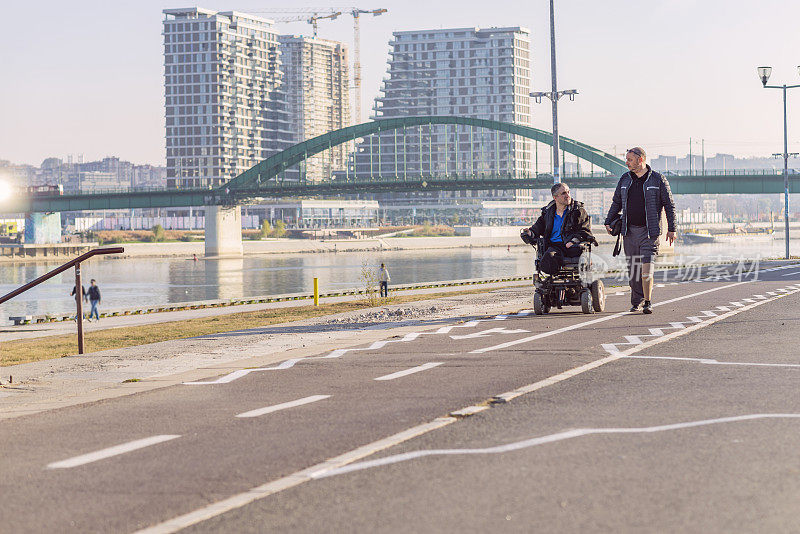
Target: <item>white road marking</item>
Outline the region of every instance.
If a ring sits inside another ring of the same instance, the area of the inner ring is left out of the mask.
[[[645,356],[638,355],[634,356],[626,356],[626,358],[637,359],[655,359],[672,360],[687,361],[711,365],[753,366],[780,367],[800,368],[800,364],[761,363],[753,362],[731,362],[719,361],[715,359],[701,358],[675,357]]]
[[[748,306],[736,309],[703,322],[687,326],[679,322],[671,323],[673,327],[681,329],[675,332],[650,340],[621,352],[616,349],[616,344],[603,344],[603,348],[609,352],[609,356],[563,372],[545,379],[493,397],[498,402],[507,402],[515,398],[563,381],[606,364],[620,359],[647,348],[708,326],[716,322],[730,317],[785,296],[785,294],[776,296],[772,299],[757,302]]]
[[[467,339],[483,337],[489,337],[492,333],[509,334],[526,333],[530,330],[518,329],[492,328],[494,329],[490,329],[465,335],[450,335],[451,339],[457,340],[462,339]]]
[[[444,326],[432,332],[411,332],[399,339],[390,339],[373,342],[369,347],[337,349],[326,355],[289,359],[275,366],[260,368],[251,368],[238,370],[216,379],[200,381],[184,382],[184,385],[208,385],[228,383],[254,372],[278,370],[283,370],[291,368],[301,361],[338,358],[349,352],[358,351],[371,351],[380,349],[391,343],[401,343],[415,340],[422,335],[448,334],[453,328],[470,328],[476,326],[481,322],[503,320],[508,318],[525,317],[531,314],[531,310],[522,310],[512,315],[499,315],[492,318],[468,321],[461,324]]]
[[[485,454],[500,454],[589,435],[604,434],[626,434],[653,433],[720,424],[763,419],[800,419],[800,414],[790,413],[786,414],[751,414],[739,416],[702,420],[648,427],[616,428],[592,428],[574,429],[539,437],[532,438],[503,445],[478,449],[442,449],[422,450],[394,455],[374,460],[364,461],[319,473],[312,473],[312,478],[319,479],[420,458],[432,456],[466,455]]]
[[[455,417],[467,417],[486,410],[490,408],[488,405],[475,405],[467,407],[452,412],[448,415]]]
[[[180,437],[180,435],[159,435],[133,441],[75,457],[65,460],[48,464],[46,468],[51,469],[71,468],[79,466],[136,450]]]
[[[626,311],[573,325],[554,330],[489,347],[474,350],[469,353],[483,353],[495,350],[503,349],[512,346],[543,338],[610,320],[631,314]],[[682,296],[658,303],[653,304],[654,307],[717,291],[733,287],[747,283],[752,283],[749,281],[743,281]]]
[[[782,278],[783,277],[800,274],[800,271],[799,271],[788,272],[790,273],[781,274]]]
[[[279,492],[296,486],[315,478],[320,478],[324,473],[345,465],[384,449],[432,431],[457,421],[456,417],[440,417],[428,423],[423,424],[354,450],[316,465],[215,503],[143,530],[138,531],[133,534],[164,534],[173,533],[216,516],[241,507]],[[515,397],[517,392],[527,389],[531,391],[545,387],[544,382],[556,383],[567,378],[581,373],[583,368],[589,369],[620,359],[624,355],[613,355],[547,379],[499,396],[494,397],[507,401]],[[631,354],[645,347],[635,347],[625,352]],[[708,322],[724,319],[729,315],[723,315]],[[646,345],[663,341],[666,336]],[[733,315],[744,310],[735,310],[729,313]],[[755,307],[767,301],[763,301],[750,306]],[[692,330],[700,328],[706,325],[696,325]]]
[[[458,421],[455,417],[440,417],[430,422],[419,425],[383,439],[368,444],[310,467],[254,488],[153,526],[138,531],[133,534],[170,534],[232,510],[237,509],[274,494],[312,480],[312,476],[340,467],[400,443]]]
[[[436,367],[442,364],[444,362],[430,362],[425,364],[390,374],[375,378],[374,380],[379,381],[384,381],[391,380],[402,377]]]
[[[239,418],[247,418],[256,417],[270,413],[311,403],[329,398],[331,395],[314,395],[293,401],[292,401],[253,410],[236,415]]]

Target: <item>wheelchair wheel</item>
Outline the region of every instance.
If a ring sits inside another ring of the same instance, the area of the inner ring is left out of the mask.
[[[605,307],[605,299],[604,286],[602,280],[595,280],[590,286],[591,293],[592,297],[592,304],[595,311],[599,312],[603,312]]]
[[[534,310],[535,315],[540,315],[547,314],[550,310],[550,306],[547,298],[540,292],[536,291],[533,298]]]
[[[591,291],[587,289],[581,292],[581,307],[584,314],[590,314],[594,312],[592,295]]]

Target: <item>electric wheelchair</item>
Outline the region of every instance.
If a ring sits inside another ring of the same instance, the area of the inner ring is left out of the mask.
[[[564,257],[564,263],[556,274],[549,275],[540,271],[540,264],[546,250],[546,240],[542,237],[524,236],[523,241],[533,246],[536,250],[534,281],[535,290],[534,295],[534,314],[540,315],[549,313],[552,308],[561,309],[564,305],[581,306],[582,312],[586,314],[603,311],[605,307],[605,294],[602,280],[593,280],[591,255],[592,243],[581,243],[582,252],[579,257],[572,258]]]

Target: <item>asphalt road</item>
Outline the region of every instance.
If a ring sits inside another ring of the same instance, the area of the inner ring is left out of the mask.
[[[762,264],[758,275],[716,277],[720,272],[658,274],[653,315],[628,314],[628,293],[609,294],[606,312],[585,316],[574,306],[541,317],[513,308],[504,316],[466,318],[422,325],[418,331],[353,349],[326,351],[314,357],[120,398],[0,421],[0,532],[169,532],[185,532],[500,531],[707,531],[800,531],[800,352],[795,337],[799,329],[800,265]]]

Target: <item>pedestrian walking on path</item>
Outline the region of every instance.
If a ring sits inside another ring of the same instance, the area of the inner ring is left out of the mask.
[[[662,210],[666,213],[667,225],[666,239],[671,246],[676,238],[675,205],[669,184],[664,176],[653,170],[646,162],[646,153],[642,147],[633,147],[626,152],[626,162],[629,172],[622,175],[617,185],[605,222],[608,233],[612,235],[612,225],[621,218],[621,231],[628,268],[629,282],[631,289],[631,313],[641,309],[644,314],[652,314],[653,262],[658,253],[659,238],[662,232],[661,223]]]
[[[388,297],[388,283],[390,280],[390,276],[387,268],[384,263],[381,263],[379,273],[379,281],[380,297]]]
[[[81,286],[81,295],[85,303],[88,299],[86,288],[83,286]],[[70,295],[75,296],[77,289],[77,285],[75,285],[72,290]],[[77,314],[73,318],[73,320],[77,322]]]
[[[87,294],[91,307],[90,313],[88,319],[90,321],[92,320],[92,316],[94,316],[95,320],[99,321],[99,315],[97,307],[101,299],[100,291],[95,279],[91,279],[90,284],[91,284],[87,292]]]

